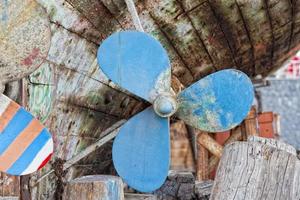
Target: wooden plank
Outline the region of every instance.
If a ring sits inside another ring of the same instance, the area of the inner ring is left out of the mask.
[[[197,141],[197,165],[196,170],[197,168],[196,179],[198,181],[204,181],[208,179],[209,177],[208,165],[209,157],[208,150],[202,145],[198,142]],[[201,132],[198,132],[197,137],[201,137],[199,136],[204,133]],[[198,141],[198,139],[196,140]]]
[[[218,69],[222,69],[231,68],[235,65],[232,53],[230,50],[230,47],[222,30],[214,14],[214,12],[208,2],[194,1],[195,4],[198,3],[189,9],[190,6],[184,5],[186,14],[190,19],[194,27],[200,35],[207,50],[212,59],[214,66]]]
[[[94,26],[86,16],[82,14],[77,10],[74,9],[71,4],[64,0],[36,0],[42,7],[46,9],[51,22],[62,28],[67,30],[71,33],[76,34],[85,39],[94,43],[98,44],[104,39],[105,35]]]
[[[282,52],[288,52],[288,51],[290,47],[290,39],[291,35],[287,34],[283,34],[288,32],[291,33],[292,27],[292,23],[293,17],[291,13],[292,13],[292,9],[291,2],[289,1],[272,0],[268,0],[267,2],[266,0],[266,6],[268,7],[269,13],[270,22],[272,26],[273,32],[274,41],[273,48],[273,62],[282,56]],[[278,13],[282,13],[279,16]]]
[[[179,122],[172,123],[170,127],[171,147],[171,164],[170,168],[171,170],[180,171],[195,171],[195,166],[191,144],[189,140],[187,129],[183,121],[177,121]]]
[[[253,59],[255,67],[255,72],[260,73],[271,68],[273,63],[272,58],[273,60],[274,47],[272,43],[274,42],[273,35],[273,31],[270,22],[268,15],[268,9],[266,12],[265,4],[265,0],[259,0],[254,3],[250,1],[237,0],[236,4],[240,13],[242,17],[242,20],[251,44],[253,53]],[[261,27],[258,30],[257,26]]]
[[[80,200],[84,199],[89,200],[107,199],[108,200],[124,200],[123,186],[123,182],[119,177],[109,176],[93,175],[89,175],[91,176],[86,176],[78,178],[68,182],[64,191],[62,199],[65,200]]]
[[[235,65],[238,69],[243,71],[250,75],[254,73],[254,61],[253,48],[244,23],[241,14],[237,1],[231,0],[210,0],[209,3],[212,9],[220,27],[223,32],[232,52]]]
[[[67,0],[67,2],[75,8],[84,16],[89,19],[92,24],[100,31],[105,35],[109,35],[115,31],[119,30],[122,28],[119,23],[113,15],[109,11],[101,1],[78,0],[77,0]]]
[[[178,53],[192,73],[193,76],[199,78],[204,76],[215,70],[213,64],[209,58],[209,56],[205,50],[201,40],[198,36],[189,19],[186,15],[179,15],[184,12],[182,6],[175,0],[171,1],[158,1],[154,4],[150,1],[146,1],[146,5],[149,10],[152,17],[159,25],[166,35],[172,42]],[[158,9],[160,8],[165,8],[162,10]]]

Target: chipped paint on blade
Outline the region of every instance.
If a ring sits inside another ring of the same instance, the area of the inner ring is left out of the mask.
[[[250,79],[244,73],[237,70],[228,70],[223,70],[212,74],[200,80],[189,87],[179,94],[178,98],[179,107],[176,115],[190,125],[201,130],[211,132],[219,132],[231,129],[241,123],[248,113],[253,102],[254,95],[253,86]]]
[[[0,83],[4,84],[10,81],[22,78],[30,74],[40,66],[47,56],[50,46],[50,39],[51,35],[50,28],[50,23],[47,15],[44,9],[34,0],[2,0],[0,3],[0,18],[1,16],[0,25],[0,70],[4,73],[0,73]]]
[[[170,145],[169,132],[169,118],[162,118],[156,115],[152,107],[149,107],[129,120],[121,129],[114,142],[113,147],[113,159],[114,165],[118,173],[129,186],[141,192],[150,192],[159,188],[164,182],[168,174],[169,166]]]
[[[121,87],[146,100],[153,102],[158,93],[170,91],[171,74],[170,63],[167,53],[160,43],[148,34],[142,32],[132,31],[116,32],[105,40],[101,45],[98,51],[98,62],[102,70],[108,77],[110,79]]]
[[[24,175],[32,173],[38,170],[48,162],[53,152],[53,142],[50,134],[42,124],[23,108],[13,101],[4,95],[0,93],[0,171],[13,175]]]

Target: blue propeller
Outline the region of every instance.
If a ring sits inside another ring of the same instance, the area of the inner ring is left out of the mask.
[[[164,182],[168,174],[169,166],[170,145],[169,130],[169,117],[175,115],[190,125],[201,130],[209,132],[220,132],[228,130],[238,125],[246,116],[249,111],[252,104],[254,95],[252,83],[248,77],[242,72],[233,69],[223,70],[212,74],[198,81],[177,95],[173,94],[171,88],[171,71],[170,62],[167,53],[160,43],[152,37],[145,33],[134,31],[115,32],[103,42],[98,51],[98,62],[103,72],[116,84],[134,94],[152,103],[150,107],[128,120],[121,128],[113,144],[113,159],[114,165],[118,173],[128,185],[137,190],[143,192],[150,192],[159,188]]]

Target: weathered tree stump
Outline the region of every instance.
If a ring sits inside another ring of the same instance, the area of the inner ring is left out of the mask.
[[[91,176],[86,176],[78,178],[69,182],[65,188],[63,196],[63,200],[119,200],[124,200],[123,183],[121,179],[117,177],[111,176],[93,175]]]
[[[300,199],[300,162],[297,157],[295,151],[291,146],[272,139],[263,139],[256,137],[252,137],[246,142],[235,142],[226,146],[224,149],[223,154],[218,169],[212,192],[211,199],[216,200],[222,199],[223,200],[259,200],[263,199],[265,200]]]

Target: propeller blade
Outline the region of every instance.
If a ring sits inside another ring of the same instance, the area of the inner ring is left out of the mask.
[[[5,0],[0,3],[0,57],[0,65],[1,69],[0,78],[0,85],[14,80],[18,80],[30,74],[38,68],[44,61],[48,54],[50,48],[51,34],[49,17],[44,8],[39,5],[36,1],[30,0]]]
[[[156,115],[152,107],[149,107],[129,120],[121,129],[114,141],[112,153],[113,153],[113,159],[114,165],[118,173],[129,186],[141,192],[151,192],[159,188],[164,182],[168,174],[169,166],[170,143],[169,134],[169,118],[162,118]]]
[[[166,92],[170,92],[170,85],[171,73],[170,62],[166,51],[158,41],[146,33],[134,31],[124,31],[122,32],[118,32],[113,34],[104,41],[99,48],[97,58],[98,58],[98,62],[102,70],[108,77],[110,79],[121,87],[142,98],[150,102],[153,102],[158,93]]]
[[[222,132],[233,128],[242,122],[248,113],[252,105],[254,96],[253,85],[247,75],[240,71],[231,69],[223,70],[212,74],[198,81],[180,93],[177,98],[179,106],[178,107],[177,116],[188,124],[203,131],[212,132]]]
[[[53,142],[50,134],[43,125],[19,105],[4,95],[0,93],[0,171],[13,175],[24,175],[32,173],[43,167],[50,159],[53,152]]]

